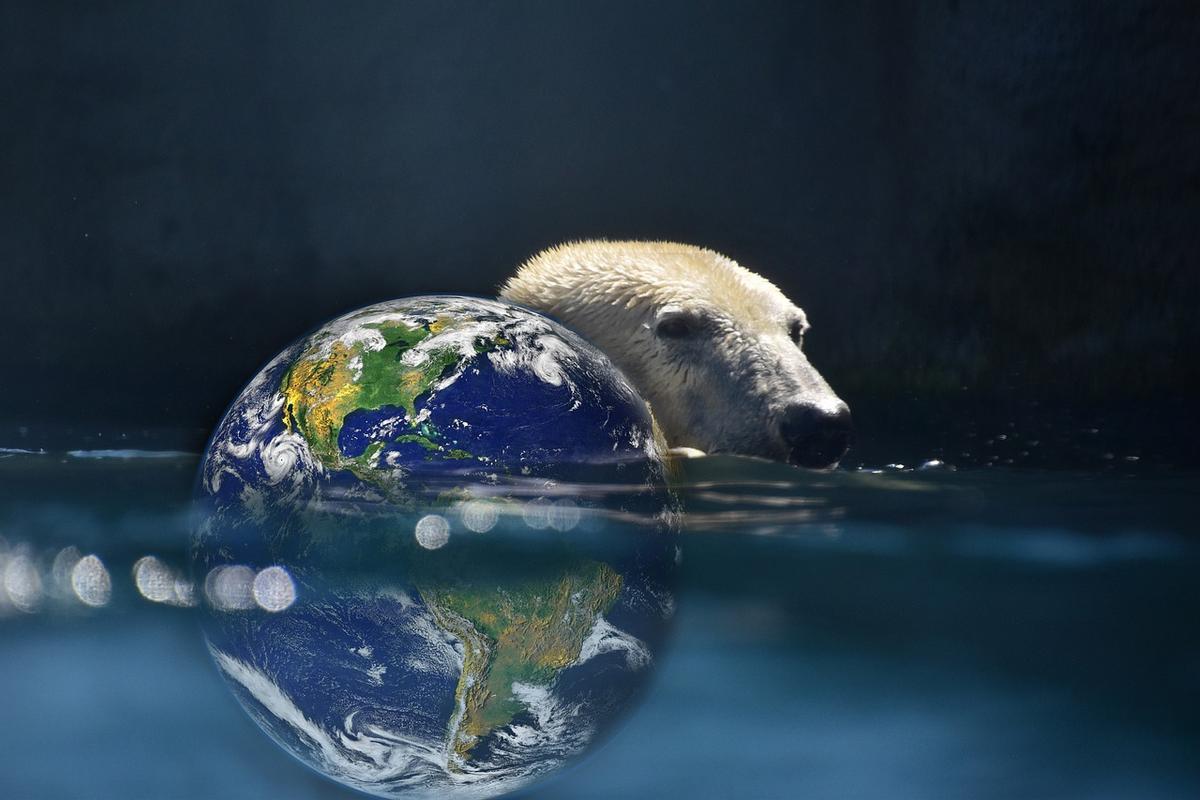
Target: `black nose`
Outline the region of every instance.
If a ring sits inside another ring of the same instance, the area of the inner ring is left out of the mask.
[[[839,404],[834,410],[827,410],[797,403],[786,410],[780,429],[782,437],[789,449],[789,462],[799,466],[814,468],[828,467],[836,463],[845,455],[851,443],[853,431],[850,412],[844,404]]]

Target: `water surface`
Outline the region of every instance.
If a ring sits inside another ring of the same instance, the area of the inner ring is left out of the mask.
[[[1200,644],[1195,633],[1200,611],[1200,545],[1192,511],[1196,482],[1191,476],[948,469],[810,472],[745,459],[714,458],[684,463],[681,490],[685,513],[681,588],[674,637],[646,699],[602,750],[530,797],[587,798],[642,796],[835,798],[1022,797],[1170,798],[1200,795]],[[0,452],[0,628],[6,640],[0,662],[0,786],[7,797],[337,798],[355,795],[298,765],[267,739],[240,710],[210,662],[187,591],[135,584],[132,569],[147,554],[185,586],[188,504],[197,458],[184,452]],[[110,575],[111,592],[98,607],[88,607],[55,566],[95,554]]]

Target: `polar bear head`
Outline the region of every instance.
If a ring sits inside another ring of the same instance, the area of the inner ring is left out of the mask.
[[[677,243],[588,241],[554,247],[533,257],[500,289],[503,298],[554,317],[602,349],[648,401],[670,447],[759,456],[811,467],[835,465],[848,449],[851,432],[849,409],[806,358],[802,348],[808,324],[805,313],[769,281],[712,250]]]

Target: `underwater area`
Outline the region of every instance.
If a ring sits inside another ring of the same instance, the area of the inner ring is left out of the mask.
[[[1194,635],[1200,604],[1193,476],[1137,469],[1133,461],[1100,473],[898,464],[814,472],[748,459],[713,457],[683,462],[676,480],[683,516],[674,613],[649,685],[596,753],[523,797],[654,796],[668,789],[689,797],[1186,797],[1200,792],[1200,640]],[[0,739],[6,796],[25,797],[338,798],[356,794],[301,766],[254,727],[223,684],[200,630],[203,578],[189,571],[189,504],[199,458],[187,452],[95,448],[75,451],[6,450],[0,458],[0,624],[5,644],[0,660]],[[557,486],[559,496],[585,496],[597,486]],[[450,514],[449,538],[472,534]]]

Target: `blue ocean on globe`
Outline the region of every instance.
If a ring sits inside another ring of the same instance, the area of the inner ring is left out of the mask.
[[[201,463],[191,561],[206,600],[205,633],[215,662],[241,704],[265,732],[301,761],[338,782],[381,796],[488,797],[511,792],[572,762],[602,739],[632,707],[648,682],[674,613],[673,578],[678,557],[671,524],[674,513],[650,411],[606,357],[560,325],[527,310],[491,300],[436,295],[364,307],[324,325],[277,356],[242,390],[215,431]]]

